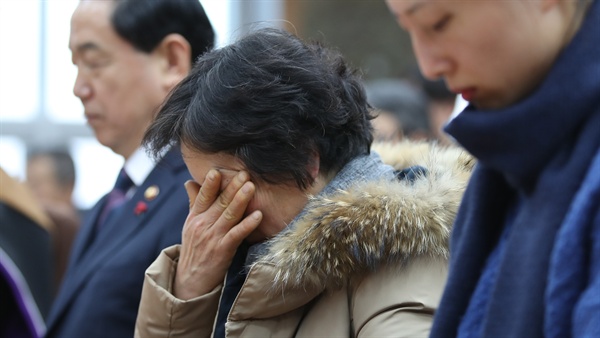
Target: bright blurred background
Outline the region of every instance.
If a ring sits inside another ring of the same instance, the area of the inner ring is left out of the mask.
[[[23,180],[25,176],[27,153],[35,149],[63,148],[69,151],[75,162],[77,177],[73,201],[80,210],[90,208],[103,194],[110,190],[123,161],[121,157],[99,144],[85,123],[82,105],[72,92],[72,86],[76,75],[68,47],[70,17],[79,0],[0,0],[0,165],[11,175]],[[382,0],[200,0],[217,32],[217,46],[222,46],[258,24],[284,28],[304,38],[319,40],[339,49],[354,66],[361,68],[365,79],[374,79],[387,77],[416,78],[417,73],[408,38],[397,26]]]

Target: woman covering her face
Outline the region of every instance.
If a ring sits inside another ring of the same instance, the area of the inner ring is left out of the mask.
[[[185,184],[190,198],[190,212],[183,230],[182,245],[166,248],[147,272],[136,327],[137,337],[253,337],[410,336],[427,336],[446,277],[447,242],[453,218],[473,163],[471,158],[459,149],[441,149],[422,143],[380,147],[394,167],[385,164],[371,148],[372,134],[368,104],[359,80],[338,55],[320,46],[308,44],[281,30],[265,29],[254,32],[231,45],[202,55],[189,76],[170,94],[146,136],[146,143],[156,152],[172,144],[178,145],[194,181]]]
[[[400,24],[410,35],[421,70],[429,78],[443,78],[449,88],[470,102],[469,106],[447,126],[446,131],[479,160],[468,188],[454,228],[449,278],[432,333],[433,337],[539,337],[600,336],[600,28],[600,2],[588,0],[556,0],[510,1],[480,0],[464,2],[445,0],[387,0],[388,5]]]

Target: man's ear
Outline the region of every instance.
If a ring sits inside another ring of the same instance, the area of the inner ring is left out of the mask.
[[[185,77],[190,72],[191,66],[191,47],[188,41],[182,36],[180,34],[172,33],[163,38],[163,39],[153,52],[159,63],[159,70],[162,80],[163,85],[168,92]]]

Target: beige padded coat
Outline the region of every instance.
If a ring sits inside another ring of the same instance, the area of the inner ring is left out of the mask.
[[[468,154],[456,148],[440,148],[431,144],[403,142],[395,145],[380,144],[373,146],[385,162],[399,169],[417,165],[425,167],[429,173],[412,181],[362,183],[328,198],[314,198],[308,203],[307,212],[292,231],[285,231],[270,241],[268,251],[251,266],[243,286],[229,313],[226,326],[226,337],[427,337],[434,312],[441,296],[447,274],[448,242],[451,226],[474,162]],[[135,333],[136,337],[211,337],[223,285],[202,296],[186,302],[172,296],[172,288],[179,252],[179,245],[164,250],[146,273]]]

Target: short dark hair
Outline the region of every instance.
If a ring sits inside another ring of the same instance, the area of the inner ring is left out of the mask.
[[[130,43],[138,50],[149,53],[155,49],[168,34],[176,33],[182,35],[190,44],[192,51],[192,61],[196,60],[201,54],[213,48],[215,35],[211,24],[199,0],[112,0],[116,3],[111,19],[112,24],[116,32],[124,39]]]
[[[31,151],[28,155],[28,162],[40,157],[46,157],[52,160],[54,177],[60,186],[72,188],[75,184],[76,174],[74,162],[69,152],[61,149],[56,149],[46,150],[39,149]]]
[[[432,101],[450,101],[454,102],[456,98],[456,94],[450,91],[447,87],[443,79],[435,80],[429,80],[424,78],[421,79],[422,85],[423,90],[428,97]]]
[[[400,125],[404,135],[409,136],[416,132],[424,132],[428,133],[430,128],[429,121],[427,114],[427,99],[424,93],[417,87],[406,81],[398,79],[379,79],[366,83],[367,98],[370,104],[376,109],[375,113],[388,112]]]
[[[373,138],[368,105],[364,90],[355,71],[348,67],[340,54],[317,43],[305,43],[294,35],[278,29],[264,28],[251,33],[230,45],[203,55],[186,78],[177,86],[162,106],[154,122],[147,131],[144,142],[155,155],[168,145],[183,143],[193,149],[208,153],[224,152],[239,158],[246,166],[253,177],[275,185],[294,181],[302,190],[307,188],[314,182],[307,167],[314,155],[319,154],[321,173],[330,174],[336,172],[352,159],[362,154],[368,154]]]

